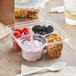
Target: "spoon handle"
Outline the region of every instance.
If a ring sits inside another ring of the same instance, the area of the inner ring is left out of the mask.
[[[22,74],[16,75],[17,76],[24,76],[32,74],[38,72],[49,69],[46,67],[44,68],[38,69],[33,71]]]

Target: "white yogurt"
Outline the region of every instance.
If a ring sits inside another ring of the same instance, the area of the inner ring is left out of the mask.
[[[25,41],[24,44],[21,44],[25,47],[22,48],[22,55],[24,59],[30,61],[34,61],[38,60],[42,57],[43,51],[42,42],[36,41],[38,40],[35,40],[31,41]]]

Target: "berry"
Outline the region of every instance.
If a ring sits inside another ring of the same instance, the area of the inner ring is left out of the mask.
[[[16,41],[13,41],[13,47],[17,50],[21,50],[20,46],[18,45]]]
[[[19,36],[22,37],[24,35],[22,34]]]
[[[23,36],[19,39],[22,40],[28,40],[29,42],[31,35],[29,34],[27,35],[21,35]]]
[[[47,27],[46,26],[42,26],[42,30],[41,28],[42,32],[47,32]]]
[[[29,34],[29,32],[24,32],[24,36],[25,35]]]
[[[19,28],[16,28],[15,31],[19,31],[20,33],[21,35],[23,31],[23,30]]]
[[[42,32],[42,35],[46,35],[47,33],[46,32]]]
[[[30,12],[27,13],[28,17],[29,16],[33,14]]]
[[[48,34],[54,31],[54,29],[50,24],[47,28],[47,34]]]
[[[29,29],[26,27],[22,29],[24,30],[23,31],[25,35],[29,33]]]
[[[38,38],[39,38],[40,35],[38,34],[34,34],[33,37],[34,41],[35,40]]]
[[[41,31],[41,26],[40,25],[36,25],[31,29],[35,32],[33,33],[37,33]]]
[[[35,25],[32,29],[34,33],[37,33],[41,35],[45,35],[50,33],[54,31],[53,27],[49,25],[48,27],[46,26]]]
[[[42,35],[42,33],[43,32],[39,31],[38,34]]]
[[[26,38],[30,39],[31,35],[29,34],[25,36],[27,37]]]
[[[20,40],[25,39],[25,36],[27,35],[22,35],[20,39]]]
[[[29,34],[27,35],[22,35],[21,39],[26,39],[31,37],[31,35]]]
[[[21,35],[19,31],[16,31],[12,34],[17,38],[19,38]]]

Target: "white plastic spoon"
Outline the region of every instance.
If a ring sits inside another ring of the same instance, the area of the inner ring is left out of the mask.
[[[45,70],[56,71],[57,71],[63,68],[66,64],[65,62],[59,62],[55,63],[49,67],[47,67],[39,69],[32,71],[22,74],[16,75],[17,76],[24,76],[32,74],[38,72]]]

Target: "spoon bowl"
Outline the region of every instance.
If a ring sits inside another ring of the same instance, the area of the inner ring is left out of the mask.
[[[55,63],[48,68],[49,70],[53,71],[57,71],[63,68],[66,64],[65,62],[58,62],[56,63]]]

